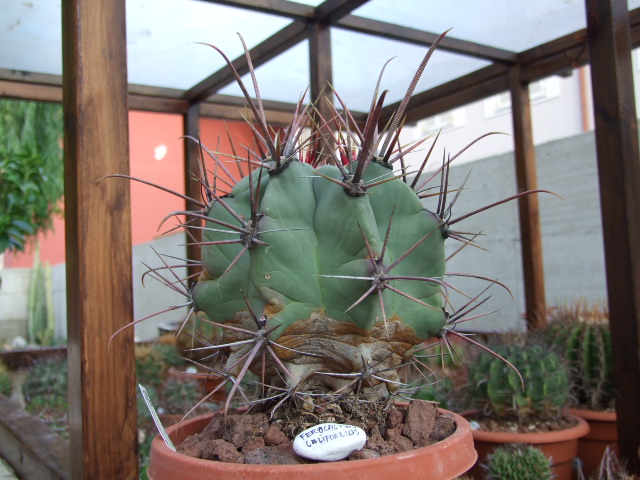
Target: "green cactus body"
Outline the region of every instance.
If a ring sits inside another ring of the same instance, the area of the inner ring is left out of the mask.
[[[326,165],[316,170],[308,164],[293,160],[277,173],[262,174],[257,238],[268,245],[252,244],[228,272],[227,267],[246,246],[240,243],[204,247],[202,253],[204,271],[193,291],[194,302],[201,315],[217,323],[250,329],[251,317],[247,304],[258,314],[267,317],[267,329],[276,328],[271,337],[277,344],[290,349],[276,349],[280,358],[290,364],[307,365],[299,375],[319,370],[322,364],[339,373],[358,371],[362,366],[362,360],[374,362],[386,361],[390,367],[399,365],[403,359],[397,345],[402,345],[402,351],[440,333],[445,323],[440,282],[389,280],[390,285],[409,295],[413,300],[386,288],[381,292],[383,302],[375,290],[354,307],[353,305],[372,288],[372,281],[362,279],[376,274],[376,260],[370,258],[369,249],[380,256],[388,228],[391,223],[383,264],[388,267],[419,242],[424,240],[387,274],[399,277],[430,277],[441,279],[444,274],[444,240],[437,217],[424,209],[417,195],[408,185],[398,179],[370,188],[365,195],[354,196],[325,177],[343,179],[338,167]],[[251,217],[249,179],[247,175],[222,202],[247,219]],[[363,179],[367,181],[393,176],[393,171],[384,165],[372,161]],[[235,225],[239,223],[221,203],[214,202],[207,215]],[[205,232],[205,242],[238,237],[232,229],[217,226]],[[224,329],[225,341],[237,341],[243,335]],[[257,195],[258,173],[254,172],[251,179]]]
[[[613,407],[614,397],[612,371],[611,340],[606,309],[597,307],[588,309],[580,303],[573,307],[560,308],[552,316],[546,333],[549,340],[558,346],[559,351],[563,352],[570,367],[572,393],[579,404],[595,410],[605,410]]]
[[[253,72],[256,101],[252,98],[231,61],[215,46],[228,64],[254,116],[255,147],[249,147],[247,164],[250,174],[234,180],[217,154],[207,151],[218,168],[208,169],[201,163],[202,199],[185,197],[200,209],[169,214],[187,218],[182,226],[201,248],[200,260],[190,259],[188,267],[202,268],[194,286],[191,275],[183,279],[169,265],[147,272],[170,288],[183,294],[188,301],[169,310],[190,306],[183,331],[191,331],[194,347],[189,355],[193,361],[216,356],[213,366],[231,382],[226,409],[252,370],[266,390],[271,386],[280,393],[269,399],[313,393],[342,396],[375,393],[381,399],[405,386],[399,379],[398,368],[409,363],[419,370],[426,368],[419,345],[433,337],[448,347],[453,337],[476,344],[455,328],[483,303],[482,292],[461,306],[446,295],[444,239],[473,244],[474,234],[450,228],[477,213],[536,191],[523,192],[452,219],[451,210],[460,190],[453,194],[449,184],[449,165],[464,149],[442,164],[437,205],[432,213],[421,202],[432,195],[426,181],[421,178],[438,136],[417,172],[407,172],[402,158],[423,141],[404,149],[398,143],[408,103],[421,74],[444,33],[430,47],[391,118],[383,118],[384,93],[376,92],[363,130],[346,108],[328,120],[315,111],[316,106],[297,106],[289,126],[275,134],[268,124]],[[471,274],[467,276],[502,285],[498,281]],[[229,183],[217,174],[223,170],[233,182]],[[149,183],[141,179],[118,174],[111,175]],[[163,274],[169,270],[176,281]],[[234,186],[228,192],[222,184]],[[406,178],[415,173],[413,183]],[[241,161],[234,152],[233,161]]]
[[[470,366],[469,375],[472,395],[477,402],[482,404],[498,417],[507,417],[515,415],[521,418],[533,416],[540,417],[552,417],[559,414],[569,397],[569,379],[567,370],[558,356],[539,345],[525,346],[503,346],[494,348],[495,352],[507,359],[518,369],[524,381],[524,391],[518,374],[501,360],[485,352],[479,356],[479,360]]]

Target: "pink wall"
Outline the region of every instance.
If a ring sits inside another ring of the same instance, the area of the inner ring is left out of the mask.
[[[130,141],[130,171],[132,176],[150,181],[184,194],[183,143],[182,116],[176,115],[131,111],[129,115]],[[132,220],[132,240],[134,245],[151,241],[177,222],[170,220],[159,230],[157,229],[162,219],[168,212],[184,209],[184,201],[177,197],[138,182],[131,182]],[[57,217],[54,221],[54,231],[39,235],[41,260],[53,265],[65,262],[64,241],[64,220]],[[218,138],[221,152],[231,152],[223,121],[203,118],[201,124],[201,135],[203,143],[211,150],[218,150]],[[241,145],[253,145],[253,139],[250,129],[242,122],[226,122],[239,154],[246,156],[246,150],[243,151]],[[5,268],[28,268],[32,266],[35,241],[31,241],[24,253],[15,253],[5,252],[4,264]],[[237,168],[231,160],[224,158],[226,164],[231,172],[236,176]],[[108,179],[107,181],[128,181],[121,179]]]

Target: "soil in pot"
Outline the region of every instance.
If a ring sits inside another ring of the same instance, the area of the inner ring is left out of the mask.
[[[546,456],[551,459],[553,472],[556,480],[572,480],[573,461],[578,455],[578,439],[589,432],[589,427],[585,421],[569,414],[557,418],[527,422],[522,422],[517,420],[507,421],[499,421],[485,417],[477,413],[464,415],[472,423],[474,443],[478,454],[478,463],[469,473],[476,479],[484,479],[485,471],[483,465],[493,450],[502,444],[509,443],[520,443],[531,444],[543,451]]]
[[[236,411],[228,412],[226,430],[221,414],[191,420],[170,428],[168,433],[183,454],[172,452],[158,436],[154,441],[149,472],[152,479],[170,478],[171,473],[190,471],[188,479],[205,478],[278,478],[303,479],[349,478],[386,479],[401,475],[405,478],[435,480],[456,478],[468,470],[475,462],[476,456],[468,423],[461,417],[450,412],[436,409],[430,402],[416,401],[410,407],[388,404],[381,413],[365,408],[354,411],[343,405],[331,411],[282,411],[272,419],[264,412],[246,414]],[[297,456],[292,450],[291,441],[294,434],[310,426],[325,422],[343,423],[360,426],[368,433],[369,439],[364,448],[352,454],[349,461],[315,463]],[[192,458],[185,454],[219,460],[215,461]],[[202,477],[196,476],[195,469],[208,473]]]
[[[349,459],[377,458],[381,456],[409,451],[436,443],[450,436],[455,430],[455,424],[452,416],[439,413],[436,407],[430,402],[418,400],[411,403],[411,407],[399,407],[390,403],[385,410],[372,403],[332,404],[324,411],[300,409],[284,410],[271,421],[266,413],[251,413],[232,411],[227,415],[226,427],[222,415],[214,416],[203,432],[189,437],[177,448],[178,452],[197,458],[237,463],[280,464],[279,465],[313,463],[295,454],[292,447],[292,439],[301,431],[321,423],[340,423],[358,426],[367,432],[368,440],[363,449],[353,453]]]

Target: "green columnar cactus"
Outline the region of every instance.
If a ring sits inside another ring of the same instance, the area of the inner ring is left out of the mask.
[[[223,361],[222,371],[232,382],[227,402],[232,399],[251,370],[265,387],[274,387],[288,396],[312,392],[324,394],[374,393],[383,398],[402,387],[397,369],[408,363],[425,368],[417,355],[421,344],[432,337],[446,347],[450,336],[476,343],[455,330],[457,323],[483,303],[479,296],[469,296],[467,304],[450,312],[444,243],[447,238],[473,245],[473,237],[451,227],[469,216],[531,192],[525,192],[454,219],[451,210],[460,192],[449,195],[448,166],[459,154],[444,159],[440,171],[430,177],[440,177],[440,184],[429,188],[422,172],[434,145],[417,172],[406,172],[402,158],[423,142],[402,149],[398,142],[405,109],[419,78],[441,37],[427,52],[405,96],[387,123],[381,120],[385,94],[376,92],[364,128],[359,126],[344,105],[342,113],[331,106],[333,118],[323,119],[313,107],[298,106],[290,126],[276,134],[267,123],[253,70],[254,100],[224,53],[214,47],[228,63],[256,120],[252,127],[257,144],[242,157],[234,156],[232,161],[245,163],[243,178],[236,178],[214,152],[204,149],[214,162],[214,167],[201,166],[202,200],[187,199],[201,210],[172,212],[168,217],[187,217],[182,226],[201,245],[201,272],[193,286],[178,278],[170,265],[148,272],[174,290],[181,288],[191,309],[186,330],[192,332],[202,325],[216,328],[212,340],[195,336],[204,346],[197,351]],[[435,197],[431,210],[422,205],[427,197]]]
[[[529,417],[545,418],[559,416],[569,397],[570,387],[567,367],[557,355],[540,345],[521,346],[517,345],[497,346],[494,351],[511,362],[520,373],[522,379],[501,360],[485,352],[480,355],[474,364],[469,366],[469,376],[470,392],[473,399],[489,413],[501,418],[516,416],[521,419]]]
[[[0,363],[0,394],[1,394],[7,397],[11,396],[13,385],[13,381],[8,368],[1,360]]]
[[[572,393],[579,404],[594,410],[606,410],[614,407],[614,396],[612,374],[612,365],[611,342],[608,321],[608,313],[606,308],[599,306],[588,308],[584,302],[579,302],[574,305],[557,308],[550,314],[550,321],[546,333],[549,340],[558,346],[558,351],[563,352],[570,367]]]
[[[550,480],[552,477],[552,471],[549,459],[538,449],[529,445],[508,444],[496,449],[489,457],[487,463],[487,480]]]

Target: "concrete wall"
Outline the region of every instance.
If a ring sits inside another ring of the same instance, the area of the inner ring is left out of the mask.
[[[134,319],[141,319],[168,308],[185,302],[185,298],[148,276],[142,284],[141,277],[148,267],[160,267],[164,265],[153,249],[166,255],[181,258],[185,257],[184,234],[176,234],[159,238],[150,243],[133,246],[133,257]],[[0,270],[0,345],[11,340],[17,335],[27,338],[27,309],[30,269],[16,268]],[[56,320],[56,339],[66,339],[66,279],[65,264],[59,264],[52,267],[52,274],[54,309]],[[187,311],[184,307],[149,319],[136,325],[136,337],[142,340],[157,337],[159,323],[182,320]],[[166,260],[169,265],[181,264],[178,260],[167,258]],[[184,269],[176,269],[176,273],[181,276],[185,275]],[[163,275],[170,279],[171,273],[164,271]]]
[[[0,349],[6,341],[8,341],[18,336],[27,339],[27,320],[29,281],[30,281],[31,269],[21,268],[16,269],[0,269]]]
[[[549,305],[583,297],[593,302],[606,300],[606,289],[594,138],[592,132],[537,146],[538,187],[560,194],[562,199],[546,194],[540,194],[540,209],[543,244],[546,298]],[[476,215],[455,225],[454,230],[484,233],[476,242],[489,252],[468,246],[448,263],[448,272],[472,273],[499,280],[510,288],[514,298],[505,290],[495,285],[486,293],[492,297],[476,313],[497,311],[479,320],[468,322],[465,327],[480,330],[524,329],[523,313],[525,308],[522,274],[517,204],[513,202]],[[450,178],[452,187],[460,185],[470,170],[470,177],[453,210],[452,219],[515,193],[514,154],[508,153],[452,168]],[[473,298],[487,285],[484,281],[451,277],[451,282]],[[447,240],[448,251],[453,252],[460,244],[452,240]],[[453,294],[454,305],[462,305],[465,299],[457,294]]]

